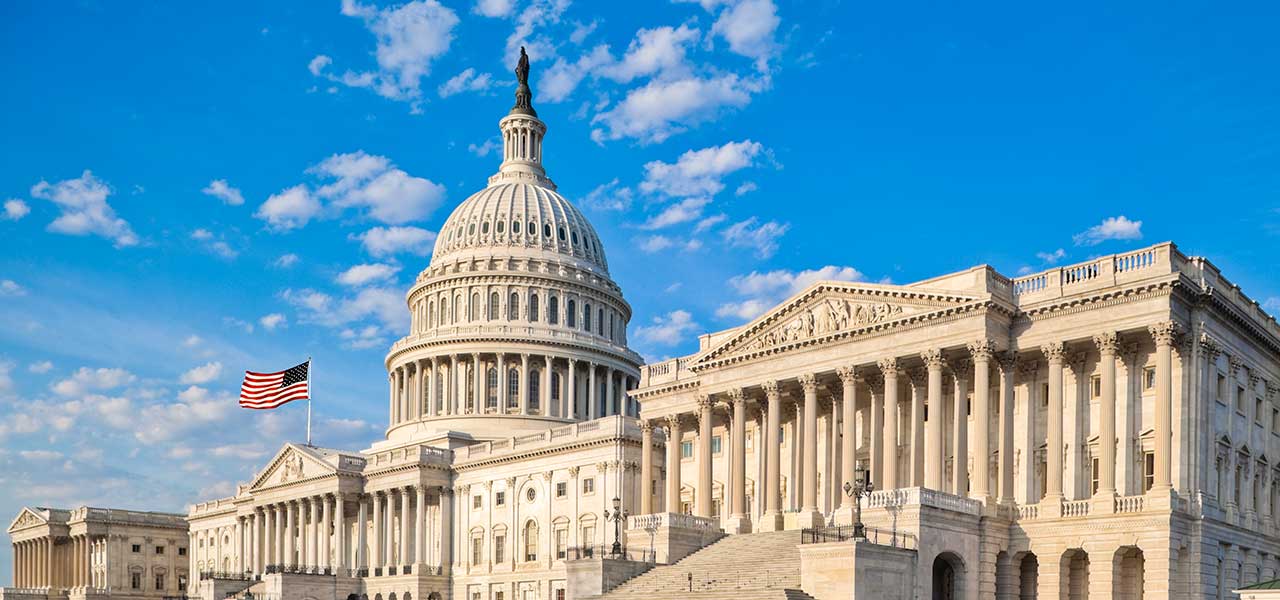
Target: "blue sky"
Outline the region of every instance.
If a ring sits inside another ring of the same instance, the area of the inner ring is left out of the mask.
[[[693,351],[697,333],[738,325],[818,276],[906,283],[985,262],[1012,275],[1167,240],[1210,258],[1268,310],[1280,312],[1280,285],[1273,273],[1280,232],[1280,88],[1276,6],[1265,3],[1087,3],[1068,6],[758,0],[622,3],[509,0],[424,0],[407,4],[311,1],[180,6],[176,3],[10,2],[0,8],[0,202],[0,514],[13,515],[21,504],[97,505],[176,510],[195,500],[230,493],[284,441],[302,437],[302,406],[253,415],[233,407],[241,370],[282,367],[315,355],[317,443],[359,449],[378,437],[385,418],[384,348],[408,328],[402,293],[429,260],[430,244],[444,217],[497,169],[496,122],[512,104],[514,49],[529,46],[535,106],[550,128],[545,154],[549,174],[592,220],[606,245],[612,272],[636,311],[629,334],[637,351],[654,359]],[[8,545],[0,548],[0,581],[10,581]]]

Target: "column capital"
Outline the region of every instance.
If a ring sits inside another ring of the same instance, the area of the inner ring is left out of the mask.
[[[745,395],[742,388],[733,388],[727,391],[728,396],[735,409],[740,408],[745,401]]]
[[[775,380],[766,380],[762,385],[762,387],[770,401],[777,398],[779,394],[779,383]]]
[[[941,350],[936,348],[924,351],[920,354],[921,358],[929,369],[940,369],[943,367],[944,363],[943,355]]]
[[[877,365],[880,370],[882,375],[887,375],[891,373],[896,376],[899,370],[898,359],[894,357],[890,357],[886,358],[883,358],[877,361]]]
[[[710,396],[706,394],[698,394],[696,402],[700,411],[710,410],[714,406],[714,402]]]
[[[1062,364],[1065,357],[1066,351],[1064,342],[1051,342],[1041,346],[1041,351],[1050,363]]]
[[[906,373],[912,386],[916,387],[920,387],[927,384],[927,369],[917,367],[907,370]]]
[[[1180,335],[1181,327],[1176,321],[1169,320],[1156,323],[1148,326],[1148,331],[1154,340],[1157,346],[1173,345],[1176,339]]]
[[[1212,360],[1214,360],[1223,352],[1220,344],[1206,332],[1201,332],[1199,339],[1199,341],[1202,351]]]
[[[856,366],[850,365],[836,367],[836,372],[842,383],[847,385],[855,382],[857,377],[858,372]]]
[[[669,430],[678,430],[681,425],[681,415],[677,414],[673,414],[663,417],[666,422]]]
[[[996,351],[996,346],[993,340],[987,339],[979,339],[968,343],[966,347],[971,356],[974,361],[989,361],[994,355]]]
[[[653,423],[647,419],[642,419],[640,422],[640,426],[642,433],[650,434],[654,428]]]
[[[1117,333],[1113,331],[1109,331],[1094,335],[1092,339],[1094,344],[1097,346],[1101,354],[1114,356],[1119,351],[1119,338]]]
[[[812,393],[816,392],[817,386],[817,379],[815,374],[811,373],[806,373],[799,376],[798,380],[806,393]]]

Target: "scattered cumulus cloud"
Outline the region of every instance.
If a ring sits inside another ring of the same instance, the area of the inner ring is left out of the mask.
[[[353,153],[335,154],[306,171],[322,181],[314,187],[299,184],[272,196],[260,206],[255,216],[267,222],[270,228],[277,231],[286,231],[299,228],[321,215],[324,201],[337,213],[350,209],[361,211],[369,218],[383,223],[398,224],[427,218],[443,201],[446,191],[444,186],[422,178],[412,176],[395,166],[388,158],[359,151]]]
[[[642,191],[663,193],[673,196],[715,195],[724,189],[723,179],[730,174],[753,165],[755,160],[764,150],[761,144],[748,139],[738,142],[731,142],[718,146],[686,151],[673,163],[654,161],[644,164],[645,176],[640,186]]]
[[[757,190],[758,188],[757,184],[753,182],[744,182],[737,187],[734,193],[735,195],[740,197]]]
[[[510,16],[514,10],[515,4],[514,0],[478,0],[472,10],[476,13],[487,17],[496,18],[502,18]]]
[[[29,214],[30,210],[29,206],[22,199],[9,199],[4,202],[3,207],[4,211],[3,218],[6,220],[17,221]]]
[[[667,206],[657,214],[652,216],[640,226],[644,229],[658,229],[695,220],[700,218],[706,205],[712,200],[708,197],[694,197],[692,198],[685,198]]]
[[[1275,297],[1268,297],[1262,304],[1262,308],[1274,316],[1280,319],[1280,296]]]
[[[263,316],[258,321],[265,331],[273,331],[276,329],[285,325],[287,321],[286,317],[280,313],[272,313]]]
[[[1142,238],[1141,226],[1143,221],[1130,221],[1125,215],[1105,218],[1101,223],[1073,236],[1074,243],[1078,246],[1093,246],[1108,240],[1134,240]]]
[[[1060,248],[1051,252],[1039,252],[1035,254],[1045,265],[1054,265],[1063,259],[1066,255],[1064,248]]]
[[[221,375],[223,366],[221,362],[214,361],[193,368],[182,374],[179,381],[185,384],[203,384],[214,380]]]
[[[576,45],[580,44],[597,29],[599,23],[598,20],[593,20],[589,23],[575,22],[574,27],[569,37],[570,42]]]
[[[593,189],[579,201],[580,205],[590,209],[602,211],[621,211],[630,208],[633,196],[633,190],[629,187],[619,185],[619,179],[615,178],[609,182]]]
[[[25,288],[16,282],[10,279],[0,279],[0,297],[7,296],[13,297],[18,296],[24,296],[28,293]]]
[[[242,205],[245,201],[240,190],[229,185],[225,179],[217,179],[210,182],[202,191],[206,195],[212,196],[221,200],[226,204],[236,206]]]
[[[139,244],[139,239],[127,221],[118,217],[107,201],[112,192],[108,185],[94,176],[89,170],[85,170],[80,177],[51,184],[43,180],[31,188],[30,192],[33,197],[49,200],[58,206],[61,212],[60,216],[48,225],[47,229],[52,232],[78,236],[96,235],[112,240],[117,248],[133,246]]]
[[[320,213],[321,205],[306,186],[301,184],[289,188],[271,196],[259,207],[254,216],[265,221],[272,230],[279,231],[286,231],[303,227]]]
[[[477,74],[475,69],[469,67],[439,86],[438,93],[441,99],[464,92],[485,92],[496,84],[490,73]]]
[[[716,311],[716,315],[721,318],[748,321],[757,317],[783,300],[801,291],[816,282],[829,280],[844,281],[865,281],[865,276],[855,268],[828,265],[821,268],[801,271],[779,270],[763,272],[753,271],[749,274],[736,276],[729,280],[729,285],[742,299],[720,305]]]
[[[736,223],[723,230],[721,234],[726,243],[733,247],[746,248],[752,249],[756,256],[763,259],[771,257],[778,250],[778,240],[789,230],[789,224],[781,224],[775,221],[770,221],[760,224],[755,216]]]
[[[780,20],[777,14],[777,9],[772,0],[742,0],[731,3],[722,11],[712,27],[712,33],[727,41],[731,52],[754,60],[757,71],[768,71],[770,60],[777,56],[780,48],[774,37]]]
[[[595,115],[590,121],[594,127],[590,137],[598,143],[626,138],[634,139],[642,144],[659,143],[696,125],[714,118],[724,109],[744,107],[749,102],[752,94],[764,90],[764,82],[731,74],[706,77],[692,76],[668,80],[654,80],[641,87],[630,90],[620,102],[608,110]]]
[[[40,361],[34,362],[28,365],[28,371],[37,374],[43,374],[49,372],[53,367],[53,362],[46,360],[44,361]]]
[[[649,29],[640,29],[630,44],[622,59],[601,69],[601,75],[619,83],[628,83],[637,78],[659,74],[686,73],[689,69],[686,59],[686,52],[689,47],[696,43],[700,36],[700,30],[686,25],[675,28],[666,26]]]
[[[124,369],[114,368],[97,368],[81,367],[71,377],[58,381],[51,386],[52,391],[61,396],[81,396],[93,391],[101,391],[113,389],[135,382],[136,377]]]
[[[339,336],[343,341],[344,346],[351,349],[365,349],[383,346],[386,344],[387,340],[378,327],[374,325],[363,326],[365,327],[353,328],[345,328],[339,332]]]
[[[437,233],[416,227],[408,226],[398,226],[396,227],[376,227],[353,237],[359,240],[366,252],[375,257],[384,257],[400,253],[408,253],[424,257],[432,251],[432,247],[437,237]]]
[[[485,140],[482,144],[470,143],[467,150],[479,157],[484,157],[502,148],[502,142],[500,138],[496,136]]]
[[[273,263],[274,266],[278,268],[287,269],[296,265],[300,260],[297,254],[291,253],[287,253],[277,258]]]
[[[638,342],[655,346],[674,346],[685,340],[688,334],[697,330],[701,326],[694,321],[691,314],[684,310],[674,310],[665,315],[655,316],[650,323],[636,328],[635,335]]]
[[[379,263],[372,264],[361,264],[350,267],[336,278],[337,282],[347,286],[362,286],[374,282],[380,282],[392,279],[399,270],[398,266]]]

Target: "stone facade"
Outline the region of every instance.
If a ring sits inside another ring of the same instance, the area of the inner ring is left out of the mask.
[[[87,600],[110,597],[131,600],[156,600],[184,595],[189,580],[187,524],[183,515],[98,508],[84,506],[70,510],[33,507],[23,508],[8,529],[14,551],[14,587],[0,590],[0,597],[9,600]]]
[[[952,598],[1013,598],[1033,591],[1041,598],[1074,597],[1217,598],[1247,584],[1275,577],[1280,566],[1280,488],[1275,484],[1280,453],[1280,326],[1205,258],[1186,256],[1169,243],[1012,279],[985,265],[908,285],[818,282],[742,327],[704,335],[697,354],[645,366],[636,396],[644,423],[669,432],[664,481],[641,494],[645,512],[687,512],[717,520],[730,533],[851,524],[855,501],[841,490],[859,464],[867,468],[877,489],[862,504],[868,525],[912,533],[919,541],[917,597],[927,597],[941,585]]]
[[[557,192],[541,163],[545,126],[528,106],[502,119],[503,163],[486,188],[459,204],[441,228],[431,260],[406,295],[412,325],[407,335],[393,344],[387,356],[389,425],[384,439],[359,452],[288,444],[233,496],[195,505],[191,510],[191,570],[210,583],[192,588],[203,600],[222,600],[227,592],[279,598],[407,600],[446,598],[473,600],[554,600],[565,596],[567,558],[594,554],[621,535],[619,512],[638,513],[640,482],[657,476],[640,474],[641,453],[659,451],[650,430],[641,431],[629,390],[639,382],[640,357],[626,346],[626,326],[632,311],[609,274],[603,246],[587,219]]]

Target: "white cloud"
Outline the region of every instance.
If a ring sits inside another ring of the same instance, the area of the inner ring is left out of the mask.
[[[239,253],[223,240],[219,239],[215,240],[215,234],[208,230],[203,228],[198,228],[192,232],[191,237],[192,239],[203,242],[206,250],[219,256],[226,259],[233,259],[237,257]]]
[[[1262,304],[1262,308],[1270,313],[1274,316],[1280,317],[1280,297],[1268,297]]]
[[[22,199],[8,199],[3,203],[4,212],[3,219],[8,220],[17,221],[29,214],[30,210],[29,206]]]
[[[1051,265],[1055,264],[1065,257],[1066,254],[1064,248],[1060,248],[1052,252],[1039,252],[1035,255],[1046,264]]]
[[[706,205],[710,202],[710,197],[693,197],[684,199],[669,205],[656,215],[649,218],[641,227],[645,229],[658,229],[695,220],[700,218]]]
[[[284,326],[287,321],[286,317],[280,313],[271,313],[260,318],[258,322],[266,331],[272,331],[279,327]]]
[[[195,240],[202,241],[206,241],[211,239],[215,236],[208,230],[203,228],[199,228],[191,232],[190,237]]]
[[[239,189],[230,186],[225,179],[217,179],[211,181],[206,187],[202,189],[203,193],[220,199],[226,204],[236,206],[244,204],[244,199]]]
[[[644,165],[645,177],[639,188],[646,192],[659,192],[674,196],[715,195],[725,188],[723,179],[731,173],[752,166],[755,160],[764,150],[761,144],[750,139],[684,152],[674,164],[660,161],[652,161]]]
[[[727,219],[727,215],[723,213],[709,216],[700,220],[694,230],[695,234],[704,232],[724,221]]]
[[[619,185],[619,179],[615,178],[608,183],[597,186],[578,202],[586,208],[597,210],[625,210],[630,207],[633,196],[631,188]]]
[[[744,299],[737,302],[726,303],[717,308],[716,315],[722,318],[734,317],[745,321],[755,318],[771,307],[818,281],[834,280],[839,281],[864,281],[864,275],[853,267],[841,267],[829,265],[818,269],[795,272],[787,270],[776,270],[761,273],[754,271],[746,275],[741,275],[731,278],[728,283]]]
[[[273,262],[273,265],[278,268],[288,269],[296,265],[299,261],[298,255],[291,253],[287,253],[282,255]]]
[[[60,460],[64,455],[60,452],[49,450],[23,450],[18,453],[24,460],[45,461],[51,461]]]
[[[606,45],[598,45],[572,62],[566,60],[562,57],[557,57],[553,64],[538,78],[537,101],[551,103],[558,103],[568,98],[585,77],[600,67],[611,64],[614,60]]]
[[[514,0],[477,0],[474,10],[475,13],[488,17],[495,18],[500,18],[509,16],[513,11],[515,3]]]
[[[636,240],[638,248],[642,251],[650,254],[673,248],[678,248],[685,251],[692,251],[700,249],[702,245],[700,241],[696,239],[683,240],[665,235],[652,235],[639,238]]]
[[[27,293],[26,289],[22,286],[14,281],[9,279],[2,279],[0,282],[0,297],[5,296],[25,296]]]
[[[760,71],[767,71],[769,61],[778,54],[779,47],[774,38],[776,30],[780,22],[776,7],[771,0],[742,0],[732,4],[723,10],[712,27],[712,33],[721,36],[727,41],[732,52],[755,60],[756,68]]]
[[[516,16],[516,26],[506,41],[506,57],[516,56],[521,46],[527,47],[531,62],[555,55],[555,44],[545,35],[534,36],[534,31],[547,31],[547,26],[559,23],[561,16],[570,4],[570,0],[531,0]]]
[[[46,360],[42,361],[34,362],[28,365],[28,371],[32,373],[41,374],[49,372],[53,367],[53,362]]]
[[[235,399],[225,392],[212,396],[207,389],[193,385],[177,394],[177,402],[159,403],[146,406],[133,418],[138,429],[134,431],[134,437],[140,442],[148,445],[180,438],[194,431],[207,430],[211,425],[225,421],[231,414],[237,405]]]
[[[321,207],[320,203],[304,185],[296,185],[271,196],[260,206],[254,216],[267,222],[270,227],[277,231],[285,231],[302,227],[319,214]]]
[[[112,191],[106,183],[94,177],[89,170],[85,170],[80,177],[51,184],[43,180],[31,188],[30,192],[33,197],[50,200],[60,207],[61,215],[47,226],[48,231],[73,235],[85,235],[92,234],[111,239],[117,248],[137,245],[140,241],[127,222],[117,216],[106,200]]]
[[[325,55],[314,57],[307,67],[315,74],[350,87],[368,88],[388,99],[413,102],[416,113],[421,95],[421,80],[430,74],[432,61],[447,53],[453,39],[453,29],[460,22],[455,12],[434,0],[419,0],[392,7],[384,8],[361,4],[355,0],[343,0],[342,11],[344,15],[362,18],[368,31],[375,35],[377,71],[360,72],[348,70],[339,76],[328,73],[327,68],[332,61]]]
[[[55,383],[50,388],[58,395],[70,397],[83,395],[94,390],[100,391],[116,388],[131,383],[136,380],[135,376],[125,370],[117,368],[105,368],[91,369],[87,367],[81,367],[71,377]]]
[[[360,328],[350,328],[344,329],[339,333],[339,337],[343,340],[346,347],[352,349],[366,349],[385,345],[387,340],[382,336],[378,327],[374,325],[370,325]]]
[[[635,334],[636,339],[641,343],[660,346],[673,346],[684,340],[687,334],[696,330],[701,326],[692,319],[692,315],[688,312],[683,310],[675,310],[661,316],[655,316],[651,323],[637,328]]]
[[[492,87],[495,83],[490,73],[484,73],[477,75],[474,68],[467,68],[438,87],[438,95],[443,98],[467,91],[482,92]]]
[[[597,29],[599,23],[597,20],[593,20],[589,23],[574,22],[574,30],[570,33],[569,40],[575,45],[581,44],[587,37]]]
[[[1078,246],[1092,246],[1108,240],[1134,240],[1142,238],[1141,226],[1143,221],[1132,221],[1121,215],[1116,217],[1105,218],[1099,225],[1094,226],[1083,232],[1073,236],[1074,243]]]
[[[396,266],[379,263],[372,264],[360,264],[351,267],[339,275],[335,281],[348,286],[360,286],[375,282],[385,281],[393,278],[400,268]]]
[[[686,50],[699,39],[700,30],[684,25],[677,28],[666,26],[650,29],[639,29],[622,59],[599,70],[601,75],[620,83],[627,83],[638,77],[649,76],[661,73],[670,75],[687,73],[690,67],[686,62]]]
[[[446,195],[445,187],[423,178],[415,177],[398,168],[387,158],[358,151],[354,153],[333,155],[307,171],[311,173],[337,180],[315,189],[316,196],[332,200],[335,207],[365,209],[370,217],[383,223],[396,224],[425,219],[440,205]]]
[[[267,450],[258,444],[250,442],[251,443],[234,444],[224,445],[215,447],[210,450],[213,456],[221,458],[233,458],[241,460],[250,460],[263,458],[268,454]]]
[[[238,328],[242,330],[246,333],[253,333],[254,327],[252,324],[240,319],[232,317],[223,317],[222,321],[226,325]]]
[[[483,157],[502,148],[502,143],[500,137],[495,136],[486,140],[480,144],[470,143],[467,150],[479,157]]]
[[[757,190],[758,188],[757,184],[753,182],[744,182],[738,186],[734,193],[735,195],[740,197]]]
[[[6,361],[0,361],[0,394],[4,394],[12,391],[14,386],[11,372],[14,366],[13,363]],[[0,433],[3,433],[4,429],[0,429]]]
[[[709,120],[726,107],[744,107],[750,100],[750,94],[764,89],[762,82],[740,78],[734,73],[705,79],[694,76],[670,80],[653,80],[644,86],[629,91],[624,99],[608,111],[597,114],[591,120],[592,125],[600,125],[590,135],[597,143],[631,137],[642,143],[658,143],[686,130],[690,126]]]
[[[198,346],[203,343],[204,339],[197,335],[193,334],[184,339],[182,346],[190,348]]]
[[[300,321],[318,323],[331,327],[338,327],[369,318],[377,319],[389,329],[402,332],[408,325],[409,315],[405,303],[403,290],[385,287],[365,287],[352,297],[335,299],[327,294],[310,289],[293,290],[288,288],[281,293],[282,299],[304,311]]]
[[[202,384],[210,382],[218,378],[221,374],[223,366],[220,362],[214,361],[192,368],[181,375],[179,382],[186,384]]]
[[[759,225],[756,217],[752,217],[743,221],[738,222],[725,229],[722,233],[724,240],[732,246],[753,249],[758,258],[769,258],[778,250],[778,239],[786,233],[789,228],[789,224],[780,224],[774,220]]]
[[[424,256],[430,253],[437,234],[424,229],[408,226],[398,227],[376,227],[354,237],[360,240],[365,250],[374,257],[383,257],[402,252],[406,252],[420,256]]]

